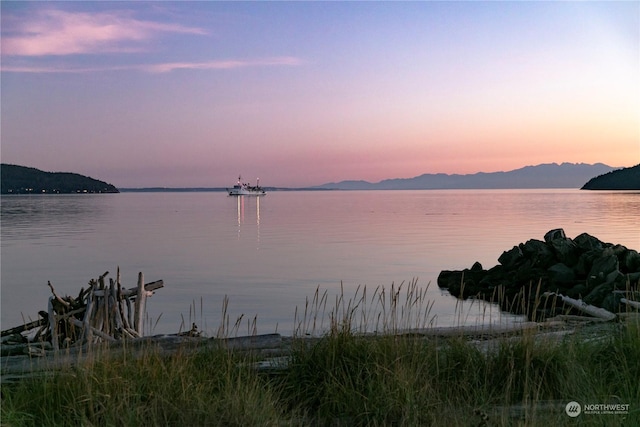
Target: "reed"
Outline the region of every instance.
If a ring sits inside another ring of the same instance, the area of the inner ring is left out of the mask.
[[[433,325],[434,317],[430,315],[434,303],[426,298],[429,285],[422,287],[418,285],[418,281],[415,277],[408,283],[403,282],[398,285],[392,283],[389,289],[382,286],[376,287],[371,295],[368,295],[366,286],[358,286],[352,296],[346,296],[342,282],[340,293],[335,296],[335,301],[332,307],[327,311],[327,305],[329,298],[327,290],[321,293],[318,286],[311,300],[306,299],[304,309],[300,314],[297,307],[294,316],[295,329],[293,333],[293,337],[313,336],[342,333],[361,334],[394,334],[405,329],[422,329]]]
[[[374,288],[373,293],[360,286],[351,297],[342,292],[335,298],[318,289],[296,314],[296,327],[287,370],[272,373],[253,369],[259,355],[218,349],[180,353],[166,358],[151,346],[135,358],[126,345],[118,352],[95,348],[92,355],[72,368],[41,377],[28,378],[2,387],[2,425],[12,426],[139,425],[378,425],[491,426],[584,425],[640,425],[640,325],[637,318],[623,323],[604,323],[598,335],[578,334],[559,340],[541,340],[537,334],[525,331],[513,338],[499,338],[491,348],[460,335],[449,338],[423,337],[410,331],[431,327],[431,304],[415,280],[405,284]],[[565,415],[564,406],[570,402],[630,404],[627,415],[581,415],[578,421]],[[233,323],[227,314],[228,302],[225,298],[218,336],[227,337],[240,331],[242,318]],[[247,332],[254,332],[256,319],[247,321]],[[189,320],[195,317],[195,302]]]

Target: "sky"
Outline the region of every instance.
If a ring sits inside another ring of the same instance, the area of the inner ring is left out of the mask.
[[[389,178],[409,178],[426,173],[462,174],[511,170],[541,163],[603,163],[619,168],[640,163],[640,2],[171,2],[25,2],[1,1],[0,160],[54,172],[76,172],[122,187],[223,187],[233,185],[240,173],[246,181],[266,186],[303,187],[355,178],[375,182]]]

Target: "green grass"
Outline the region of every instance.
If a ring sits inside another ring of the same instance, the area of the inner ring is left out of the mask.
[[[640,327],[637,321],[611,325],[610,331],[595,340],[585,340],[583,336],[571,336],[559,342],[537,341],[535,335],[525,331],[516,339],[502,339],[490,352],[461,337],[443,339],[381,334],[359,334],[370,330],[397,332],[402,325],[413,327],[423,324],[430,308],[411,284],[408,290],[400,286],[386,294],[380,289],[367,299],[365,290],[349,301],[339,298],[329,313],[319,312],[326,309],[326,296],[316,295],[299,320],[299,333],[293,340],[289,369],[275,373],[255,371],[251,366],[258,356],[246,353],[212,350],[161,357],[152,347],[135,359],[127,349],[108,353],[96,350],[94,355],[71,369],[2,386],[2,426],[100,426],[317,425],[321,426],[390,425],[478,426],[486,418],[487,426],[574,426],[640,425]],[[585,404],[617,403],[630,404],[628,415],[581,415],[576,419],[566,416],[563,406],[572,400]],[[306,331],[318,329],[325,318],[330,328],[320,339],[305,339]],[[362,313],[378,303],[385,303],[383,314]]]

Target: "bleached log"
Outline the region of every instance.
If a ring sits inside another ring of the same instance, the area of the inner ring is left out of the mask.
[[[124,327],[120,329],[120,331],[122,334],[124,336],[131,339],[139,338],[139,337],[136,332]]]
[[[134,330],[135,326],[134,317],[134,311],[132,308],[132,304],[130,299],[126,298],[125,302],[127,306],[127,314],[129,326],[127,326],[133,330]]]
[[[174,334],[170,335],[159,335],[148,337],[139,338],[128,344],[129,348],[139,346],[148,348],[153,345],[167,353],[174,352],[179,350],[186,354],[191,350],[197,350],[205,348],[222,348],[237,351],[247,351],[280,348],[283,344],[283,340],[281,335],[277,333],[268,334],[227,338],[210,338],[194,337]]]
[[[117,288],[115,282],[111,278],[110,283],[110,294],[109,298],[111,331],[112,335],[116,330],[122,328],[123,324],[121,317],[119,318],[119,305],[117,298]],[[118,319],[120,320],[118,323]]]
[[[100,290],[105,290],[106,286],[105,285],[104,279],[109,273],[108,271],[103,274],[104,275],[99,276],[97,282],[99,291]]]
[[[108,286],[104,281],[104,276],[99,276],[99,282],[103,284],[102,288],[103,287],[105,291],[105,294],[103,298],[103,304],[104,310],[103,312],[104,318],[102,330],[105,334],[110,335],[111,333],[111,324],[110,307],[110,303],[109,299],[110,291]]]
[[[82,342],[90,342],[92,338],[91,333],[91,323],[90,323],[94,308],[95,304],[95,298],[93,292],[89,292],[87,296],[87,301],[86,308],[84,316],[83,321]]]
[[[151,282],[144,285],[144,289],[148,292],[152,292],[165,286],[163,280],[159,280],[157,281]],[[123,289],[121,294],[125,297],[137,296],[138,292],[138,287],[135,288]]]
[[[55,290],[50,281],[48,281],[48,285],[50,288],[53,295],[56,300],[64,306],[66,307],[70,307],[70,304],[66,301],[65,301],[60,297],[59,297],[55,291]]]
[[[48,301],[48,312],[49,322],[52,340],[52,344],[55,351],[59,349],[58,336],[58,330],[57,319],[53,309],[53,303],[54,297],[50,297]]]
[[[111,294],[110,299],[112,320],[114,324],[114,331],[119,331],[124,334],[127,334],[121,312],[120,308],[121,308],[120,302],[118,300],[118,290],[115,282],[111,282]]]
[[[48,327],[48,322],[45,322],[38,330],[33,337],[32,342],[37,342],[41,341],[41,338],[42,334],[46,334],[49,328]]]
[[[90,320],[90,326],[101,331],[103,326],[104,317],[102,313],[104,309],[102,299],[104,298],[94,294],[95,300],[94,304],[95,304],[94,314]]]
[[[36,345],[34,346],[28,346],[24,348],[24,353],[31,357],[46,357],[46,353],[45,349],[41,346]]]
[[[556,321],[572,323],[586,323],[603,322],[607,322],[608,320],[600,318],[597,318],[590,316],[568,315],[560,314],[548,319],[547,317],[546,322]]]
[[[213,342],[218,344],[227,349],[232,350],[251,350],[278,347],[282,342],[282,338],[280,334],[273,333],[275,334],[254,335],[254,336],[237,337],[222,339],[213,339]]]
[[[632,301],[626,298],[621,298],[621,302],[632,307],[637,308],[635,309],[640,309],[640,302],[634,301]]]
[[[74,315],[82,313],[86,310],[86,307],[81,307],[74,310],[67,312],[63,314],[57,314],[58,320],[65,320]]]
[[[142,336],[139,333],[131,328],[125,328],[126,332],[136,338],[140,338]]]
[[[550,296],[555,295],[559,297],[564,303],[580,311],[588,314],[592,316],[600,318],[609,321],[613,320],[617,318],[616,314],[602,308],[587,304],[579,299],[577,300],[560,294],[547,292],[542,296]]]
[[[118,266],[116,283],[117,289],[117,304],[118,310],[122,325],[123,330],[127,330],[130,327],[127,316],[125,314],[125,306],[120,279],[120,270]]]
[[[116,305],[115,299],[113,296],[109,296],[109,334],[113,336],[115,335],[115,331],[120,327],[117,321],[117,315],[118,311]]]
[[[45,350],[51,350],[52,346],[47,342],[43,342],[45,343],[29,344],[2,345],[0,352],[0,354],[4,359],[8,356],[26,355],[35,356],[46,356]]]
[[[412,335],[430,337],[444,337],[467,336],[482,336],[487,337],[519,332],[529,330],[539,330],[540,324],[536,322],[517,322],[519,323],[491,325],[493,324],[481,325],[477,325],[446,327],[435,327],[415,329],[399,330],[392,334],[402,336]]]
[[[144,285],[144,289],[147,291],[148,295],[154,291],[163,287],[164,287],[163,279],[158,281],[150,282]],[[134,287],[136,288],[131,288],[127,289],[122,287],[122,297],[127,298],[132,297],[136,297],[138,293],[138,287]],[[96,290],[95,295],[100,297],[104,296],[105,292],[104,290]]]
[[[143,273],[139,271],[138,282],[137,294],[136,296],[134,317],[135,321],[135,329],[142,337],[143,333],[143,326],[147,294],[145,290]]]
[[[17,333],[21,333],[46,324],[46,320],[41,318],[41,319],[36,320],[16,327],[1,331],[0,336],[1,337],[12,335]]]
[[[110,342],[116,342],[117,340],[113,337],[103,332],[92,327],[91,329],[93,333],[94,334],[103,339]],[[73,318],[69,319],[74,325],[79,327],[83,327],[83,322],[77,319]]]

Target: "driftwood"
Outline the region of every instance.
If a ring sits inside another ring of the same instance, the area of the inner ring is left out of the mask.
[[[2,347],[18,345],[24,346],[30,344],[26,337],[20,334],[41,327],[31,339],[31,344],[48,342],[55,351],[62,347],[79,346],[105,341],[114,342],[124,338],[135,338],[142,337],[145,314],[146,298],[152,295],[155,290],[162,288],[164,284],[162,280],[144,284],[143,274],[139,273],[137,287],[128,289],[122,288],[119,267],[116,280],[110,280],[109,285],[105,284],[105,277],[110,273],[106,272],[97,279],[90,280],[88,289],[81,289],[77,298],[66,296],[61,298],[49,280],[46,285],[50,288],[52,296],[48,299],[47,310],[39,313],[41,318],[23,325],[1,331],[1,337],[8,337]],[[11,347],[6,347],[12,354],[15,350]],[[31,351],[27,347],[24,351]]]
[[[463,336],[467,337],[472,336],[491,337],[520,332],[527,330],[538,330],[541,324],[534,322],[516,322],[518,323],[491,325],[493,324],[452,327],[436,327],[420,329],[411,329],[398,331],[397,335],[411,335],[429,337],[450,337]]]
[[[117,356],[125,352],[130,357],[143,357],[150,351],[155,351],[161,356],[169,356],[177,354],[185,355],[204,350],[219,349],[238,351],[259,351],[271,349],[280,349],[283,345],[283,340],[280,334],[271,334],[226,338],[206,338],[175,334],[147,337],[126,340],[104,339],[102,345],[69,347],[55,352],[38,351],[37,346],[21,355],[11,355],[3,357],[1,367],[2,374],[1,382],[9,382],[42,372],[46,373],[51,371],[76,366],[84,361],[96,360],[96,355]]]
[[[600,318],[589,316],[567,315],[561,314],[555,316],[551,318],[546,318],[545,323],[557,321],[561,322],[581,324],[590,323],[607,322],[608,320]]]
[[[42,318],[16,327],[1,331],[0,337],[3,337],[21,333],[35,328],[47,324],[46,318]]]
[[[590,315],[607,321],[611,321],[616,319],[617,315],[605,309],[591,305],[587,304],[581,300],[577,300],[557,293],[548,292],[543,294],[543,296],[556,296],[560,298],[565,304],[582,312]]]
[[[620,301],[625,304],[629,306],[633,307],[637,309],[640,309],[640,302],[630,300],[626,298],[621,298]]]

